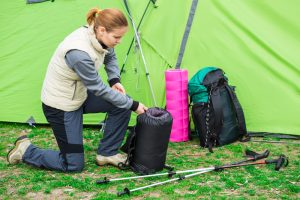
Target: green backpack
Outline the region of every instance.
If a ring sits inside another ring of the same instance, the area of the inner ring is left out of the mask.
[[[212,147],[216,146],[220,146],[231,143],[240,139],[241,141],[244,136],[247,136],[246,142],[249,139],[246,128],[244,114],[240,104],[237,98],[233,87],[228,84],[228,79],[225,75],[222,69],[214,67],[205,67],[197,72],[191,79],[188,84],[188,90],[191,102],[192,102],[192,116],[195,126],[195,130],[200,139],[200,146],[209,148],[212,153]]]

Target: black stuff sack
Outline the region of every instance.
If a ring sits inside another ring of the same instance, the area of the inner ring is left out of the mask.
[[[146,112],[137,116],[137,121],[136,125],[130,132],[125,143],[122,147],[121,150],[128,154],[127,160],[130,167],[135,173],[144,175],[147,174],[151,174],[162,170],[167,167],[165,165],[166,158],[168,146],[172,125],[173,119],[170,113],[164,109],[153,107],[154,108],[149,108]]]

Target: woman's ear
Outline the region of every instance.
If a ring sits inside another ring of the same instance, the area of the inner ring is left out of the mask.
[[[101,34],[104,34],[106,31],[105,27],[101,26],[98,26],[97,28],[97,32]]]

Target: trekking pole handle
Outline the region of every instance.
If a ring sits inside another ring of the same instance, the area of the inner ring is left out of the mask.
[[[102,180],[98,180],[97,179],[96,184],[105,184],[110,182],[109,178],[108,180],[107,177],[103,177],[105,178]]]
[[[117,193],[117,196],[121,196],[125,194],[131,195],[130,194],[130,190],[128,188],[124,188],[124,190]]]
[[[265,158],[267,158],[268,157],[270,152],[268,151],[270,150],[266,150],[264,153],[255,155],[254,154],[253,159],[254,161],[259,160]]]
[[[285,167],[287,166],[289,162],[288,163],[288,159],[285,155],[281,154],[278,159],[268,160],[265,161],[266,164],[270,164],[275,163],[275,170],[278,171],[279,171],[281,167],[285,166]]]
[[[229,165],[231,165],[240,164],[251,161],[255,161],[263,159],[268,157],[270,152],[268,151],[270,150],[267,150],[264,152],[260,154],[256,152],[250,150],[246,150],[246,152],[245,152],[247,157],[249,156],[250,158],[245,160],[234,162]]]

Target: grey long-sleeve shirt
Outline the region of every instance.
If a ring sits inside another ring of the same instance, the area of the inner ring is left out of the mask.
[[[97,96],[102,96],[106,100],[116,106],[122,108],[126,108],[135,111],[137,108],[139,103],[133,100],[126,95],[124,95],[114,90],[110,87],[104,84],[101,78],[95,68],[94,63],[86,52],[79,50],[74,49],[66,53],[65,59],[68,66],[73,70],[74,70],[88,90],[95,94]],[[105,56],[104,61],[106,73],[107,73],[110,86],[114,85],[116,83],[120,82],[120,77],[119,68],[116,60],[116,56],[113,49],[108,49],[109,53]]]

